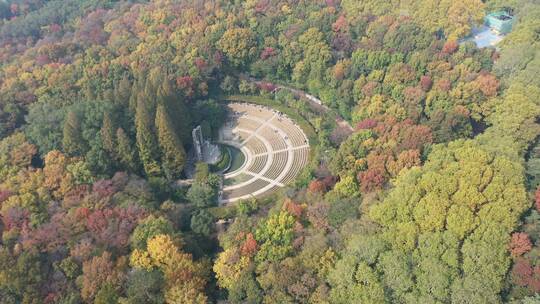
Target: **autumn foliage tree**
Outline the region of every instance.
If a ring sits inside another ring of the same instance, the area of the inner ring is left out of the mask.
[[[476,142],[468,141],[456,141],[445,147],[434,148],[427,163],[421,168],[414,168],[399,177],[396,186],[383,203],[373,206],[370,211],[370,217],[385,226],[384,230],[392,249],[406,252],[408,257],[417,264],[421,265],[415,277],[414,288],[420,292],[421,297],[445,299],[473,297],[471,288],[480,278],[486,278],[482,273],[491,273],[488,279],[482,279],[486,287],[481,293],[474,291],[477,299],[498,299],[509,263],[508,241],[520,215],[528,207],[525,192],[521,177],[515,173],[520,164],[502,155],[497,157]],[[512,247],[516,255],[528,250],[527,239],[520,235],[516,235]],[[450,288],[434,287],[441,282],[435,276],[454,277],[457,283]],[[443,258],[430,248],[436,239],[451,256]],[[490,197],[489,191],[502,191],[511,194],[512,199]],[[432,258],[438,259],[439,270],[435,271],[427,266]],[[439,295],[425,293],[433,288],[442,288]],[[490,199],[469,199],[473,197],[484,197],[489,194]],[[487,229],[494,229],[489,234],[483,233]],[[403,200],[404,197],[414,198],[413,201]],[[463,258],[458,262],[458,251]],[[513,181],[510,184],[501,180]]]
[[[115,288],[119,288],[125,279],[121,271],[121,267],[125,267],[126,260],[118,260],[119,265],[115,265],[114,261],[111,260],[111,254],[108,252],[104,252],[101,256],[97,256],[88,261],[83,263],[82,284],[81,295],[85,301],[91,302],[100,290],[100,289],[109,284]]]
[[[130,263],[133,267],[150,271],[157,269],[163,272],[166,282],[166,289],[165,298],[168,303],[206,303],[207,298],[204,292],[206,281],[204,269],[204,265],[198,262],[194,262],[191,255],[181,251],[180,247],[176,246],[171,237],[167,235],[157,235],[148,241],[146,250],[135,249],[131,254]]]
[[[218,46],[220,47],[227,56],[231,63],[236,66],[244,65],[249,62],[252,57],[254,56],[256,48],[256,43],[255,38],[253,33],[250,29],[246,28],[231,28],[226,31],[218,42]]]
[[[532,249],[532,244],[527,234],[522,232],[517,232],[519,233],[513,233],[511,239],[509,246],[509,249],[513,258],[518,257],[528,252]]]
[[[540,187],[538,187],[535,192],[535,206],[538,212],[539,211],[540,213]]]

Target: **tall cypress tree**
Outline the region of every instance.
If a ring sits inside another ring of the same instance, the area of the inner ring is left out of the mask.
[[[162,69],[158,67],[151,69],[147,75],[146,79],[145,88],[147,94],[152,94],[155,96],[159,87],[161,86],[164,80],[166,80],[166,76]]]
[[[170,179],[178,178],[181,174],[185,164],[186,158],[186,153],[182,144],[175,131],[174,126],[169,117],[164,106],[160,103],[157,107],[155,122],[158,135],[158,139],[162,152],[162,165],[166,175]]]
[[[131,82],[130,81],[127,74],[126,73],[123,77],[115,87],[115,102],[118,104],[125,105],[129,102],[132,90]]]
[[[114,124],[109,113],[104,113],[102,127],[100,131],[103,147],[109,154],[111,157],[115,158],[116,142],[114,128]]]
[[[65,152],[72,155],[79,155],[83,154],[86,150],[86,144],[82,136],[82,131],[80,121],[78,115],[73,111],[69,111],[65,119],[63,129],[63,141],[62,143],[64,151]]]
[[[159,164],[159,149],[154,130],[154,123],[152,119],[152,114],[146,102],[147,99],[144,93],[139,93],[137,100],[136,115],[135,114],[136,134],[136,138],[139,151],[139,155],[145,171],[148,176],[161,176],[161,170]]]
[[[111,89],[107,89],[102,93],[102,97],[101,99],[107,102],[112,103],[113,103],[115,98],[114,91]]]
[[[182,142],[186,142],[191,140],[191,131],[190,127],[191,123],[189,112],[187,107],[180,97],[172,82],[166,76],[162,76],[163,80],[158,88],[156,93],[158,102],[162,104],[166,107],[168,115],[173,118],[172,122],[175,132]]]
[[[136,80],[133,84],[131,93],[128,102],[130,111],[133,112],[131,113],[136,112],[138,96],[143,90],[143,85],[142,85],[140,80]]]
[[[145,78],[144,87],[144,94],[152,100],[156,100],[155,99],[157,95],[158,88],[160,87],[162,78],[158,72],[152,72]]]
[[[89,100],[95,100],[97,97],[94,89],[88,84],[86,84],[83,89],[84,95],[85,98]]]
[[[126,170],[133,172],[137,172],[139,167],[136,150],[133,148],[132,143],[130,139],[122,128],[118,128],[116,132],[117,144],[116,149],[116,153],[119,161]]]

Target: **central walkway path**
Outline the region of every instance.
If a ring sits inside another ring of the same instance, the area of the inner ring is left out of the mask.
[[[243,146],[247,142],[253,137],[256,136],[257,132],[267,125],[269,125],[270,121],[278,114],[274,114],[271,118],[265,121],[253,131],[253,133],[246,139],[242,142]],[[247,119],[251,119],[260,121],[261,120],[252,117],[246,116]],[[248,131],[249,133],[249,130],[245,130]]]

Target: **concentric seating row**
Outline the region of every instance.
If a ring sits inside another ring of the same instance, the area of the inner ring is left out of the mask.
[[[230,199],[252,194],[258,190],[259,190],[269,185],[270,183],[264,180],[258,179],[253,182],[249,184],[242,187],[223,191],[222,198],[223,199]]]
[[[251,151],[255,153],[253,154],[259,154],[267,152],[267,151],[266,147],[262,141],[253,136],[245,143],[245,146]]]
[[[285,151],[283,152],[275,153],[273,156],[273,160],[272,165],[269,169],[263,176],[267,178],[273,179],[277,179],[281,173],[282,173],[286,166],[289,152]]]
[[[278,117],[276,117],[270,122],[274,125],[282,130],[286,130],[289,139],[294,147],[301,146],[307,144],[307,140],[302,131],[293,123],[287,119],[285,119]]]
[[[293,154],[293,165],[286,174],[280,182],[284,184],[288,184],[292,182],[308,163],[309,157],[309,148],[302,148],[294,151]]]
[[[282,150],[287,148],[287,145],[284,138],[282,138],[282,135],[276,130],[278,129],[273,129],[265,126],[262,130],[259,131],[259,134],[266,139],[270,144],[273,150]]]
[[[254,158],[254,160],[250,167],[247,170],[250,172],[255,173],[259,173],[262,171],[266,164],[268,157],[267,155],[262,155]]]

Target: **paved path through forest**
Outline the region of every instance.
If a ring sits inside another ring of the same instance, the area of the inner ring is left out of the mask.
[[[278,89],[282,89],[287,90],[291,92],[296,96],[304,99],[308,101],[308,103],[312,109],[320,113],[327,114],[325,113],[331,112],[336,116],[335,120],[337,125],[345,132],[352,133],[354,130],[350,123],[344,119],[334,111],[325,105],[323,103],[320,99],[302,90],[279,84],[276,84],[269,81],[260,80],[250,76],[244,74],[240,74],[240,79],[246,80],[254,83],[258,85],[263,84],[270,84]]]

